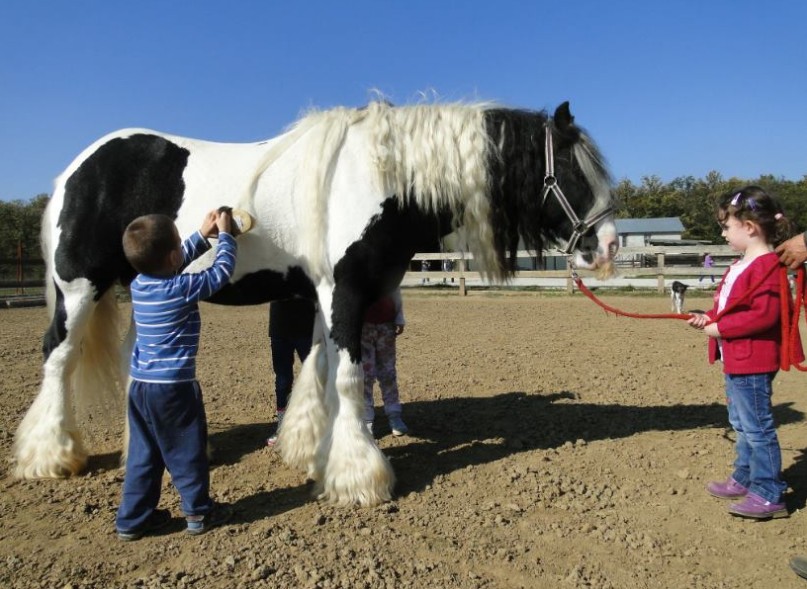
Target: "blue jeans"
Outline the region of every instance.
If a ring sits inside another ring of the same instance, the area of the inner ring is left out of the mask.
[[[158,505],[163,474],[166,467],[170,473],[173,484],[180,494],[182,511],[187,515],[200,515],[208,513],[213,505],[209,495],[209,467],[207,455],[207,425],[201,390],[196,381],[165,384],[148,383],[134,380],[131,384],[128,397],[129,444],[121,504],[117,513],[116,526],[119,531],[132,531],[141,528]]]
[[[310,352],[312,345],[312,336],[291,338],[272,336],[270,340],[273,369],[275,373],[275,387],[277,410],[284,411],[288,402],[288,398],[292,390],[293,380],[294,353],[296,352],[302,363]]]
[[[772,383],[777,372],[758,374],[736,375],[725,375],[729,420],[736,434],[736,456],[732,477],[740,484],[748,488],[750,492],[754,493],[773,503],[780,503],[787,486],[781,478],[781,453],[772,412]]]

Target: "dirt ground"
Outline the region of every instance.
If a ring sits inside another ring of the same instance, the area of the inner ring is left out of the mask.
[[[791,554],[807,554],[806,376],[791,371],[777,376],[775,401],[791,517],[758,523],[728,516],[725,504],[703,492],[707,481],[728,475],[733,457],[719,369],[706,364],[704,336],[679,321],[644,321],[608,316],[580,295],[476,292],[467,297],[409,290],[403,292],[408,326],[399,341],[399,384],[410,435],[393,439],[379,407],[376,428],[379,445],[390,458],[399,480],[393,502],[371,509],[336,507],[313,500],[303,473],[290,469],[263,442],[274,426],[266,306],[236,309],[203,305],[204,331],[199,367],[216,455],[211,484],[216,499],[232,503],[236,515],[228,525],[194,539],[183,534],[177,495],[166,479],[162,502],[177,518],[159,535],[124,544],[114,535],[114,518],[121,486],[118,461],[121,420],[89,423],[90,466],[86,475],[67,480],[15,481],[6,459],[0,465],[0,586],[78,588],[137,587],[400,588],[788,588],[807,587],[786,565]],[[39,388],[45,309],[0,310],[0,453],[8,459],[15,429]],[[609,304],[639,312],[667,312],[666,297],[607,296]]]

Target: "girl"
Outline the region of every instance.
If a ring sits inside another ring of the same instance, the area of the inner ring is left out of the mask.
[[[378,380],[382,395],[385,413],[388,419],[391,431],[394,436],[403,436],[409,431],[401,416],[402,408],[399,397],[396,366],[396,337],[403,333],[405,324],[400,288],[391,293],[378,299],[366,312],[361,337],[361,345],[364,374],[365,424],[371,435],[373,434],[374,409],[373,392],[374,380]]]
[[[742,258],[729,267],[717,289],[712,310],[704,314],[695,314],[687,323],[709,335],[709,363],[722,359],[725,378],[729,420],[736,434],[736,456],[733,473],[723,482],[709,482],[706,490],[717,498],[742,500],[729,506],[729,513],[739,516],[760,519],[789,516],[783,498],[787,485],[781,478],[781,454],[772,413],[772,382],[779,368],[781,343],[780,306],[790,301],[780,301],[778,258],[772,249],[792,234],[792,225],[784,216],[780,205],[758,186],[749,186],[721,198],[718,207],[718,219],[724,237],[732,249],[742,254]],[[797,362],[803,359],[801,344],[796,342]],[[718,318],[719,313],[737,302],[741,302]],[[766,276],[765,282],[755,287]]]

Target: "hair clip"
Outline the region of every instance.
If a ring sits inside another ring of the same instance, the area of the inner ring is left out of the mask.
[[[730,203],[731,206],[737,207],[742,196],[742,192],[737,192],[733,197]]]
[[[783,214],[781,213],[777,213],[774,215],[774,219],[777,220],[779,220],[783,218]]]

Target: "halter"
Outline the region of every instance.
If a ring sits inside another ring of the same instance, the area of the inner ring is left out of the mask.
[[[612,207],[608,206],[595,215],[591,215],[586,219],[581,221],[575,213],[557,182],[554,172],[554,156],[552,135],[550,125],[545,124],[545,167],[546,171],[542,193],[542,208],[545,204],[548,196],[551,192],[557,199],[561,207],[572,224],[573,231],[562,253],[567,255],[573,252],[582,236],[601,220],[613,213]]]

